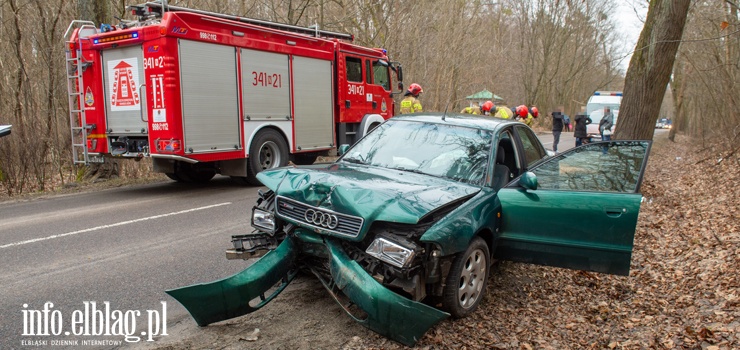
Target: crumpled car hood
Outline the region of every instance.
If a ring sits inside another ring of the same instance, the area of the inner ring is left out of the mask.
[[[479,192],[481,188],[452,180],[398,170],[368,166],[342,163],[335,163],[302,167],[290,167],[260,172],[257,177],[264,185],[272,190],[278,195],[312,206],[332,210],[340,213],[362,217],[365,222],[357,240],[361,240],[372,222],[377,220],[409,224],[414,224],[431,211],[456,200]]]

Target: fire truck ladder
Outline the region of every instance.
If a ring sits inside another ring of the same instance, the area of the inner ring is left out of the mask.
[[[169,5],[164,0],[164,4],[160,1],[151,1],[134,7],[141,7],[145,6],[160,14],[164,11],[177,11],[188,12],[241,22],[268,28],[296,33],[315,37],[332,38],[353,41],[355,37],[350,34],[320,30],[316,27],[304,27],[256,19],[231,15],[199,10]]]
[[[90,63],[83,60],[81,49],[81,42],[84,38],[79,33],[77,41],[67,39],[70,32],[75,25],[80,25],[80,32],[84,29],[89,29],[96,31],[94,23],[89,21],[73,21],[70,25],[65,34],[65,44],[67,81],[68,95],[72,148],[73,164],[89,164],[91,160],[88,153],[87,140],[89,132],[93,126],[86,123],[85,111],[83,73]],[[71,52],[74,46],[75,53]]]

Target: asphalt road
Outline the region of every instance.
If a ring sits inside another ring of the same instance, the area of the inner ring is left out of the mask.
[[[231,235],[242,233],[249,227],[249,214],[256,199],[257,188],[241,187],[221,176],[202,188],[167,182],[70,195],[55,196],[27,201],[0,203],[0,337],[0,349],[26,348],[28,341],[47,341],[44,347],[53,346],[56,341],[68,345],[84,346],[83,340],[122,340],[123,336],[99,336],[92,329],[92,304],[87,302],[96,302],[97,315],[105,315],[105,302],[109,302],[111,333],[142,337],[140,332],[148,332],[148,310],[155,310],[162,316],[165,301],[168,322],[173,323],[188,316],[184,308],[164,293],[166,289],[223,278],[243,269],[246,263],[242,261],[227,261],[223,256]],[[42,324],[32,331],[28,326],[31,315]],[[54,303],[47,313],[30,311],[43,309],[47,302]],[[28,333],[39,334],[45,331],[59,335],[39,336],[23,336]],[[87,336],[74,333],[84,333],[85,323],[89,327]],[[122,316],[115,329],[115,315]],[[151,312],[152,321],[156,321],[155,313]]]
[[[202,188],[169,182],[118,188],[100,191],[0,203],[0,348],[61,347],[87,347],[91,344],[104,348],[136,345],[146,341],[150,333],[162,333],[164,311],[168,324],[174,324],[189,316],[184,308],[163,291],[167,289],[223,278],[242,270],[247,264],[241,261],[228,261],[223,257],[231,235],[245,233],[249,228],[249,215],[257,197],[257,187],[240,187],[224,177],[218,177]],[[560,152],[575,145],[571,132],[561,135]],[[547,149],[552,149],[552,134],[542,133],[538,135]],[[130,342],[122,342],[127,336]]]

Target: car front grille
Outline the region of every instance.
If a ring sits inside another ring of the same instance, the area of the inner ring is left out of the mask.
[[[300,224],[306,226],[342,236],[353,237],[357,237],[361,231],[364,219],[360,217],[343,214],[321,208],[311,206],[284,197],[278,196],[276,200],[277,215],[283,218]]]

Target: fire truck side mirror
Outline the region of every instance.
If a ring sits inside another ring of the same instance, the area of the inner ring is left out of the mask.
[[[349,150],[350,146],[349,144],[344,144],[340,145],[337,151],[337,155],[340,156],[344,155],[348,150]]]

